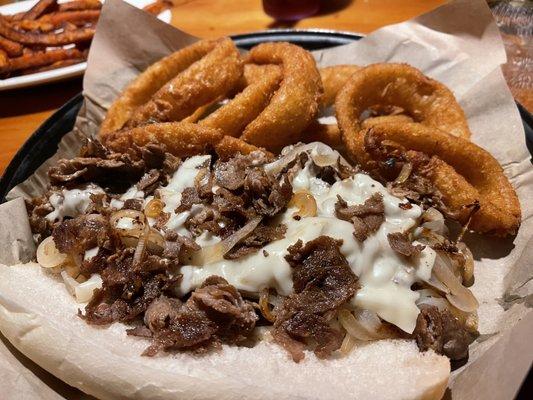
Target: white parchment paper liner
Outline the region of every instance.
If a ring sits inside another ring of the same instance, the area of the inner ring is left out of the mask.
[[[450,87],[465,110],[473,136],[472,140],[489,151],[498,159],[517,191],[522,204],[523,224],[517,236],[507,240],[470,236],[468,242],[476,258],[476,282],[472,289],[480,302],[480,339],[472,345],[469,363],[453,373],[450,384],[452,399],[484,398],[491,399],[511,399],[533,359],[533,345],[528,339],[533,331],[533,318],[529,308],[533,302],[533,170],[526,146],[522,124],[518,111],[500,70],[500,65],[507,60],[497,27],[484,0],[456,0],[429,13],[403,23],[382,28],[355,43],[314,53],[319,65],[352,64],[364,65],[377,62],[407,62]],[[40,195],[47,186],[46,169],[59,158],[76,156],[83,136],[94,136],[107,108],[125,85],[142,70],[163,56],[198,40],[118,0],[108,0],[105,5],[91,49],[84,81],[85,101],[77,119],[75,129],[64,137],[55,156],[42,165],[29,179],[12,190],[8,199]],[[0,205],[0,263],[13,264],[19,253],[23,262],[35,250],[22,211],[23,203],[19,200]],[[29,370],[22,364],[18,365],[0,342],[0,379],[0,393],[11,393],[9,384],[15,381],[27,387],[28,399],[38,379],[26,379]],[[21,373],[14,379],[15,370]]]

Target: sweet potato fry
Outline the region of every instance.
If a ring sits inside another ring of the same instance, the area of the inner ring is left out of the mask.
[[[51,23],[38,20],[30,20],[24,19],[22,20],[13,22],[11,25],[12,28],[20,30],[29,31],[34,31],[49,32],[55,29],[55,26]]]
[[[57,49],[53,50],[49,50],[45,52],[38,52],[31,54],[26,54],[22,56],[10,59],[8,64],[5,68],[0,68],[0,73],[10,73],[16,71],[40,67],[52,64],[59,61],[70,59],[79,59],[84,57],[82,52],[76,49]]]
[[[21,44],[8,39],[0,35],[0,49],[4,51],[7,55],[11,57],[15,57],[21,55],[23,50],[23,46]]]
[[[0,35],[1,35],[11,40],[27,45],[61,46],[67,44],[92,40],[95,30],[93,27],[86,27],[73,31],[54,33],[46,33],[24,32],[16,30],[10,27],[8,22],[1,17],[0,18]]]
[[[57,6],[57,0],[41,0],[33,6],[30,10],[25,13],[21,19],[31,20],[35,20],[37,19],[47,12],[53,11]]]
[[[86,56],[82,58],[75,58],[58,61],[46,66],[26,69],[19,72],[19,75],[27,75],[35,73],[47,71],[64,67],[81,63],[86,61]]]
[[[78,10],[76,11],[70,11],[60,12],[48,14],[42,17],[38,20],[39,22],[52,24],[54,27],[58,27],[61,23],[68,22],[78,25],[90,22],[96,22],[100,15],[100,10]]]
[[[95,0],[76,0],[68,2],[59,4],[57,10],[61,12],[63,11],[86,10],[97,10],[101,9],[102,5],[101,1]]]

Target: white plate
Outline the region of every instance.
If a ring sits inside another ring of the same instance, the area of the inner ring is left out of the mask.
[[[18,76],[6,79],[0,79],[0,91],[38,85],[82,75],[86,68],[86,62],[81,63],[52,70],[22,76]],[[12,3],[0,7],[0,14],[7,15],[29,10],[38,0],[26,0],[19,2]],[[141,8],[155,0],[124,0],[127,2],[139,8]],[[170,23],[171,17],[171,10],[166,10],[159,14],[158,18],[166,23]],[[70,0],[59,0],[59,4],[65,2]]]

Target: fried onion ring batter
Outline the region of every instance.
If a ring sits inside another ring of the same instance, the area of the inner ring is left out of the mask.
[[[101,139],[105,142],[106,135],[112,132],[123,128],[126,121],[130,119],[135,109],[150,100],[151,96],[170,80],[212,50],[217,45],[217,41],[213,40],[206,40],[197,42],[178,51],[158,61],[150,66],[128,85],[110,107],[102,124],[100,130]]]
[[[156,123],[113,132],[107,136],[107,147],[116,152],[126,152],[134,146],[132,145],[143,146],[149,143],[159,143],[165,145],[167,151],[179,157],[187,157],[199,154],[205,154],[211,149],[223,138],[223,134],[220,130],[208,127],[201,126],[197,124],[184,122],[169,122],[165,123]]]
[[[352,75],[361,69],[361,67],[354,65],[337,65],[319,69],[324,89],[324,94],[322,98],[322,107],[328,107],[332,106],[338,93]]]
[[[257,147],[248,143],[241,139],[230,136],[224,136],[215,146],[215,150],[218,155],[223,161],[235,156],[238,152],[244,155],[249,154],[255,151],[261,151],[265,153],[269,158],[274,158],[273,154],[262,148]]]
[[[428,160],[419,166],[417,172],[428,179],[442,196],[442,200],[446,208],[444,212],[449,216],[457,219],[464,224],[470,215],[472,202],[478,200],[480,207],[478,212],[474,212],[469,228],[480,233],[488,233],[500,236],[515,233],[520,225],[521,214],[519,201],[517,195],[498,162],[490,153],[468,140],[455,137],[445,132],[416,123],[388,123],[374,125],[361,134],[364,138],[364,146],[353,156],[360,162],[359,152],[364,151],[371,159],[364,158],[363,167],[372,171],[380,167],[376,160],[385,160],[391,157],[397,157],[399,153],[409,161],[414,161],[422,153]]]
[[[260,76],[255,77],[250,81],[247,77],[247,70],[253,69],[254,65],[246,65],[244,77],[248,84],[241,93],[238,94],[232,99],[199,123],[202,125],[221,129],[227,135],[235,137],[240,136],[246,126],[256,118],[265,108],[278,87],[282,77],[281,69],[272,67],[278,67],[273,65],[263,66],[268,68],[262,68],[262,72]]]
[[[127,122],[126,126],[131,127],[137,126],[149,121],[163,122],[172,121],[179,121],[195,112],[198,108],[213,101],[221,96],[228,94],[237,84],[243,72],[243,65],[238,51],[233,42],[227,38],[218,42],[214,49],[168,82],[156,92],[148,102],[135,110],[131,119]]]
[[[383,63],[371,65],[360,70],[351,76],[337,96],[335,103],[337,119],[347,147],[353,147],[352,140],[358,140],[356,133],[362,129],[360,119],[364,112],[372,108],[399,107],[416,122],[442,130],[456,136],[467,139],[471,136],[466,119],[463,111],[457,102],[452,92],[441,83],[427,77],[415,68],[405,64],[388,64]]]
[[[322,94],[322,86],[319,73],[314,60],[310,53],[299,47],[288,43],[279,42],[261,44],[251,49],[248,59],[248,63],[259,64],[281,64],[283,71],[283,79],[278,90],[273,96],[269,104],[245,129],[242,136],[243,140],[274,152],[289,144],[296,143],[301,139],[303,131],[317,115],[320,98]]]

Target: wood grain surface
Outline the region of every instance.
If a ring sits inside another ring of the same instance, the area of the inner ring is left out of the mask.
[[[217,37],[225,35],[282,27],[307,28],[318,28],[367,33],[382,26],[403,21],[430,10],[444,3],[444,0],[324,0],[322,10],[314,16],[290,25],[277,23],[263,12],[261,0],[174,0],[175,5],[172,10],[172,24],[185,31],[200,37]],[[77,78],[72,80],[31,88],[0,92],[0,138],[2,145],[0,149],[0,172],[1,174],[17,150],[38,126],[59,107],[82,89],[82,78]]]

